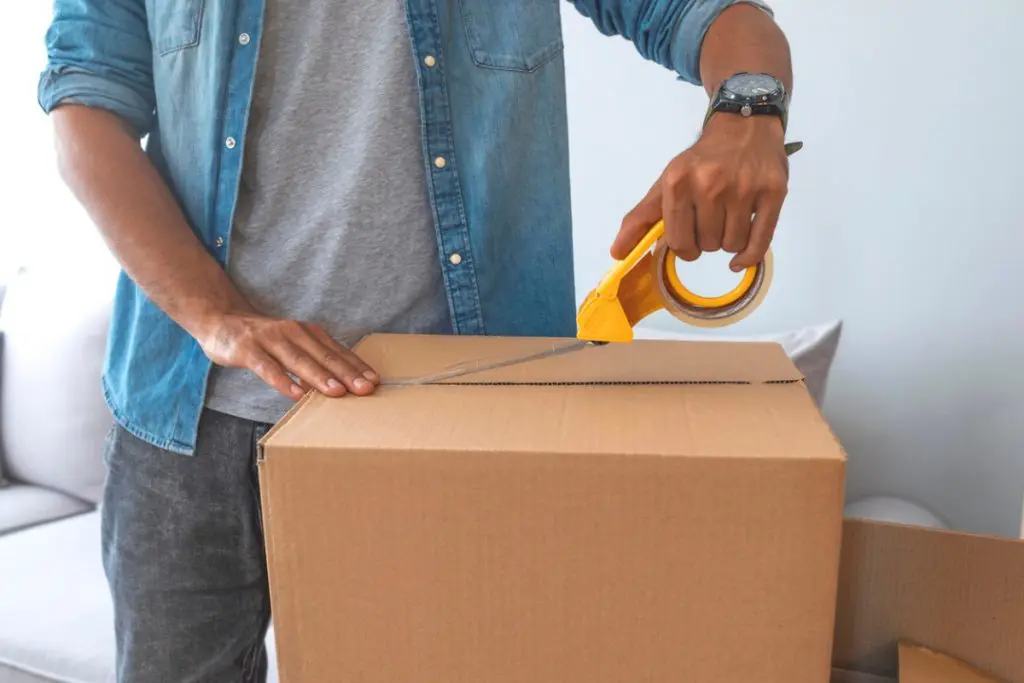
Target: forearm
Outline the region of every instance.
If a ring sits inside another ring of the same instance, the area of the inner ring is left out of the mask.
[[[709,95],[713,94],[724,80],[738,72],[757,72],[771,74],[783,82],[788,92],[792,92],[793,78],[790,51],[787,39],[772,17],[757,7],[746,3],[741,3],[732,6],[723,11],[711,25],[704,40],[700,60],[700,67],[702,82]]]
[[[59,168],[62,177],[98,227],[106,243],[125,271],[155,304],[194,336],[199,337],[207,320],[219,312],[246,310],[248,305],[223,270],[195,236],[168,187],[140,147],[135,136],[121,119],[105,111],[72,105],[58,107],[52,114],[56,135]]]

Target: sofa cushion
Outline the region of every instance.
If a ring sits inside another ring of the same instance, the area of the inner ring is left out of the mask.
[[[15,531],[89,511],[94,507],[89,503],[62,493],[32,485],[12,484],[0,489],[0,536]]]
[[[0,326],[4,331],[3,384],[0,395],[6,478],[17,482],[42,486],[98,503],[104,478],[101,449],[112,419],[102,397],[100,380],[117,270],[83,263],[81,273],[64,267],[23,269],[9,284],[0,318]]]
[[[100,513],[89,513],[0,537],[0,635],[0,681],[32,682],[51,681],[82,683],[106,683],[113,680],[115,648],[113,636],[113,610],[101,562],[100,543]],[[270,660],[268,683],[277,683],[272,632],[268,637],[268,653]]]
[[[808,391],[819,406],[823,404],[831,368],[836,355],[841,335],[842,324],[839,320],[765,335],[745,336],[722,334],[693,334],[682,332],[672,332],[655,328],[639,327],[635,330],[635,337],[643,339],[716,340],[773,342],[781,345],[784,350],[804,376]]]
[[[114,645],[111,627],[113,615],[100,557],[98,512],[90,513],[0,537],[0,612],[6,616],[0,620],[0,668],[33,673],[45,680],[95,682],[111,680]]]

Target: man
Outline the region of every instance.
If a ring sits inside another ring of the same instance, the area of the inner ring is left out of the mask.
[[[114,599],[119,682],[262,681],[266,664],[262,643],[270,614],[254,466],[255,442],[294,400],[310,389],[334,396],[371,394],[379,376],[348,349],[372,331],[563,336],[575,334],[564,76],[558,0],[57,0],[38,97],[55,124],[61,175],[93,218],[124,270],[117,294],[102,388],[116,421],[106,452],[109,473],[103,508],[104,560]],[[664,216],[670,245],[685,260],[724,248],[737,269],[759,262],[769,244],[786,191],[785,112],[791,80],[788,45],[765,5],[733,0],[576,0],[575,6],[603,32],[628,38],[640,53],[716,96],[698,143],[675,158],[624,222],[611,252],[621,258],[652,224]]]

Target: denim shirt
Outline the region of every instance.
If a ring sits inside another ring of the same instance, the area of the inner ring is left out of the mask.
[[[444,279],[455,334],[573,336],[575,311],[564,68],[559,0],[406,0],[407,28],[417,65],[423,156]],[[46,36],[48,60],[39,82],[38,101],[45,112],[66,101],[111,111],[130,123],[146,145],[146,153],[178,199],[191,228],[219,264],[227,265],[263,20],[263,0],[55,0],[53,20]],[[117,287],[102,387],[113,416],[126,430],[156,446],[189,455],[194,449],[211,364],[196,341],[159,309],[123,272]],[[577,0],[571,3],[603,33],[629,39],[642,56],[676,72],[683,81],[699,84],[699,53],[704,34],[721,11],[738,0]]]

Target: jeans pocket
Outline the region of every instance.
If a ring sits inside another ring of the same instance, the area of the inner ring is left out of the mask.
[[[199,45],[205,0],[149,0],[148,7],[150,20],[149,22],[154,51],[160,55],[164,55]]]
[[[533,72],[559,55],[563,49],[559,0],[458,0],[471,58],[477,66],[505,71]]]

